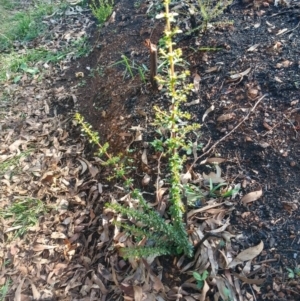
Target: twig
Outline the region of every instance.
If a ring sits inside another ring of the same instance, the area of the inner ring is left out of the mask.
[[[252,292],[253,298],[254,296],[255,301],[257,301],[256,297],[251,285],[249,283],[249,286]]]
[[[223,238],[221,234],[207,232],[201,240],[194,245],[194,249],[196,249],[200,247],[204,242],[206,240],[211,237],[222,239]]]
[[[224,140],[240,127],[240,125],[244,123],[249,117],[251,113],[255,110],[257,106],[268,94],[264,94],[260,99],[258,99],[254,106],[251,109],[247,115],[243,118],[241,122],[236,125],[231,131],[215,143],[205,152],[201,155],[197,157],[191,165],[189,169],[189,171],[190,171],[199,159],[200,159],[211,152],[218,144]]]
[[[297,130],[292,121],[290,120],[284,115],[284,117],[290,124],[293,128],[293,130],[295,131],[295,135],[297,139],[298,134]]]
[[[270,133],[278,126],[284,121],[282,120],[280,121],[276,124],[270,129],[268,131],[261,135],[263,137]]]
[[[158,159],[157,173],[156,186],[156,201],[155,203],[159,204],[158,208],[160,208],[159,197],[159,182],[160,178],[161,170],[160,171],[161,160],[163,153],[161,153]]]

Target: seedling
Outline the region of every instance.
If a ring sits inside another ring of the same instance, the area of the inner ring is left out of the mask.
[[[288,274],[288,278],[293,279],[297,276],[300,276],[300,269],[299,267],[295,267],[295,269],[293,270],[289,268],[286,268],[289,273]]]
[[[112,0],[99,0],[99,6],[97,5],[95,0],[92,0],[90,7],[92,11],[92,14],[96,17],[100,24],[101,25],[106,21],[111,14],[112,14],[113,10],[114,1]]]
[[[198,32],[201,28],[205,33],[210,22],[212,20],[224,12],[224,10],[234,1],[232,0],[223,0],[225,1],[219,0],[215,1],[211,0],[198,0],[198,5],[197,7],[191,6],[190,9],[192,27],[193,29],[186,34],[190,34],[193,32]],[[197,12],[199,12],[201,16],[202,20],[202,24],[199,26],[196,25],[196,20],[195,15],[196,17]],[[214,26],[218,23],[213,23]]]
[[[213,184],[212,179],[210,179],[209,187],[209,191],[208,195],[211,197],[229,197],[234,195],[239,192],[239,188],[229,188],[224,191],[225,192],[220,191],[223,186],[228,186],[228,184],[226,183],[221,183],[215,186]]]
[[[134,8],[136,8],[136,9],[140,7],[142,2],[142,0],[136,0],[134,3]]]
[[[121,55],[122,60],[119,61],[109,66],[115,66],[119,64],[120,64],[126,67],[125,72],[123,78],[125,78],[128,72],[130,74],[131,78],[134,78],[134,74],[133,70],[137,70],[141,79],[145,84],[146,80],[145,73],[146,72],[148,71],[147,67],[143,64],[140,66],[136,65],[134,61],[130,61],[130,59],[125,55]]]
[[[200,274],[197,272],[193,272],[193,277],[196,279],[197,283],[197,287],[200,289],[202,289],[204,285],[204,282],[207,278],[209,274],[207,270],[206,270],[201,274]]]
[[[199,207],[201,204],[201,200],[205,197],[201,188],[191,184],[187,184],[183,186],[184,190],[184,194],[187,199],[187,202],[188,206],[194,206]]]

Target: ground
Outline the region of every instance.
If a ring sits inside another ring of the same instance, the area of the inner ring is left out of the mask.
[[[151,142],[155,134],[153,105],[168,108],[168,103],[163,90],[154,90],[148,82],[149,50],[144,44],[145,38],[158,45],[163,33],[164,23],[153,18],[162,8],[156,2],[121,0],[114,5],[114,16],[100,30],[88,10],[70,12],[57,31],[63,36],[67,33],[81,35],[82,24],[93,48],[88,55],[78,59],[71,55],[61,64],[52,65],[41,81],[24,74],[20,83],[6,82],[4,87],[13,98],[9,112],[1,120],[1,160],[6,160],[35,148],[34,152],[19,163],[20,173],[10,170],[2,174],[2,206],[27,194],[52,206],[50,211],[39,218],[39,223],[31,228],[24,238],[12,238],[13,220],[2,219],[1,250],[2,270],[0,275],[1,285],[11,278],[11,284],[7,300],[110,300],[223,300],[222,286],[235,293],[231,300],[300,300],[299,265],[300,249],[299,169],[300,163],[299,142],[300,111],[299,107],[300,73],[299,51],[300,47],[300,23],[299,3],[279,3],[276,7],[273,2],[234,2],[215,20],[220,23],[209,26],[205,32],[188,33],[191,29],[190,16],[184,3],[179,2],[170,6],[180,14],[177,23],[183,32],[175,37],[176,47],[182,49],[185,68],[191,70],[190,80],[196,87],[183,108],[192,114],[192,121],[202,124],[199,142],[205,147],[198,151],[200,158],[192,170],[200,176],[214,169],[202,160],[214,157],[225,159],[220,165],[222,176],[229,184],[242,185],[237,197],[227,200],[207,200],[198,208],[189,208],[188,226],[190,231],[215,230],[228,223],[223,232],[231,237],[230,248],[220,249],[216,239],[211,238],[196,250],[193,260],[180,257],[159,257],[154,262],[143,260],[126,262],[116,251],[120,246],[131,243],[124,232],[116,230],[111,224],[112,212],[103,210],[104,203],[124,197],[120,182],[107,183],[106,172],[94,154],[95,150],[80,133],[80,129],[73,120],[73,112],[79,111],[100,135],[100,140],[109,142],[111,153],[124,154],[129,146],[135,150],[132,156],[136,165],[135,185],[152,195],[157,166],[157,156],[149,150],[147,168],[143,163],[142,155],[146,142]],[[242,251],[263,244],[263,250],[251,261],[226,270],[222,263],[229,254],[235,256]],[[215,268],[218,273],[208,281],[209,287],[206,294],[196,287],[192,272],[209,270],[211,274]],[[145,172],[151,176],[150,185],[145,187],[141,183]],[[263,192],[259,199],[245,197],[249,192]],[[142,128],[142,139],[137,139],[137,126]],[[128,58],[131,68],[126,67],[123,55]],[[34,43],[45,43],[42,39],[37,38]],[[196,243],[199,237],[192,236]]]

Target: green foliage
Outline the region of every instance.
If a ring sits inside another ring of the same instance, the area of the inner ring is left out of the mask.
[[[0,209],[0,217],[6,219],[13,219],[12,227],[15,227],[15,236],[21,236],[25,234],[28,228],[37,224],[39,216],[47,212],[47,208],[45,204],[41,201],[37,199],[31,198],[26,198],[22,200],[16,200],[10,205],[5,208]]]
[[[156,246],[147,246],[149,247],[124,249],[122,253],[124,257],[128,257],[137,256],[142,257],[155,254],[158,255],[175,254],[179,254],[183,252],[187,254],[192,254],[192,248],[190,244],[186,244],[186,240],[183,240],[181,236],[178,232],[179,228],[174,225],[166,223],[164,219],[148,205],[146,201],[138,190],[134,190],[132,193],[132,197],[138,201],[139,205],[137,209],[126,207],[117,203],[115,204],[108,204],[105,206],[133,219],[143,225],[138,227],[134,225],[115,223],[121,226],[135,236],[138,240],[147,237],[148,242],[152,242]]]
[[[128,170],[128,166],[123,163],[120,156],[111,156],[108,152],[109,145],[110,144],[106,143],[102,145],[100,142],[100,138],[98,133],[93,130],[91,125],[84,121],[84,117],[77,113],[74,116],[74,118],[80,127],[81,125],[81,130],[84,135],[88,137],[89,142],[97,147],[97,151],[96,155],[100,158],[105,157],[106,160],[102,160],[101,164],[108,167],[112,167],[113,174],[106,179],[110,181],[115,178],[121,178],[126,182],[126,186],[132,184],[132,180],[127,178],[126,175]]]
[[[13,78],[15,83],[19,81],[22,73],[26,73],[32,75],[38,74],[41,70],[34,66],[35,63],[42,61],[49,63],[54,63],[58,62],[67,56],[70,52],[76,53],[75,58],[85,55],[91,50],[85,38],[81,38],[70,44],[72,45],[60,51],[54,53],[42,48],[38,49],[26,49],[25,53],[21,54],[17,52],[13,51],[6,53],[0,54],[0,82]]]
[[[142,0],[137,0],[135,1],[134,2],[134,8],[138,9],[141,5],[142,4]]]
[[[205,31],[206,31],[208,23],[224,12],[225,9],[232,4],[233,0],[197,0],[198,4],[198,5],[191,10],[193,14],[196,14],[198,11],[201,16],[203,23],[200,27],[201,28]],[[195,30],[199,29],[199,27],[194,29]]]
[[[5,173],[10,172],[11,174],[10,176],[14,175],[12,174],[17,174],[20,170],[19,164],[19,160],[23,157],[25,157],[29,155],[31,151],[30,149],[19,154],[0,163],[0,176],[4,175]]]
[[[184,186],[183,184],[184,194],[187,199],[187,202],[188,206],[193,206],[193,207],[201,204],[201,199],[203,199],[205,197],[201,188],[197,186],[190,184],[185,184]]]
[[[295,267],[294,270],[290,268],[286,268],[289,273],[288,274],[288,278],[293,279],[297,276],[300,277],[300,267]]]
[[[12,10],[19,7],[21,3],[16,2],[12,2],[8,5],[7,1],[2,0],[2,4],[0,1],[0,16],[1,20],[0,33],[0,52],[7,51],[12,48],[15,41],[20,42],[24,42],[32,40],[42,33],[46,29],[46,25],[41,22],[44,16],[52,14],[57,7],[58,6],[47,1],[37,1],[34,5],[17,12]],[[59,7],[64,7],[63,0]]]
[[[113,7],[114,3],[113,0],[99,0],[99,5],[96,4],[96,0],[92,0],[92,4],[90,6],[92,13],[97,19],[101,26],[105,21],[106,23],[107,18],[111,15],[113,11]]]
[[[45,32],[46,24],[42,22],[44,17],[54,13],[58,10],[64,10],[66,7],[66,1],[60,1],[59,5],[45,0],[34,1],[26,6],[18,0],[9,2],[2,0],[0,2],[0,60],[0,82],[13,79],[16,84],[22,77],[21,73],[26,73],[34,76],[40,72],[40,68],[37,68],[34,64],[41,61],[53,63],[57,62],[66,57],[69,53],[73,52],[75,58],[85,55],[91,51],[86,38],[81,38],[71,43],[71,45],[60,51],[52,52],[43,48],[35,49],[30,49],[25,47],[21,52],[13,49],[15,44],[25,44],[39,35]],[[22,10],[17,11],[15,10],[22,8]]]
[[[126,67],[123,78],[125,78],[128,72],[130,74],[131,78],[134,78],[134,70],[137,71],[140,77],[144,84],[146,82],[145,73],[147,71],[148,71],[147,67],[143,64],[140,66],[136,64],[133,60],[131,61],[127,56],[123,55],[121,55],[122,60],[119,61],[111,65],[112,66],[118,65],[120,64]]]
[[[107,160],[105,164],[109,162],[118,167],[112,171],[120,177],[121,176],[130,187],[131,191],[131,197],[138,201],[139,206],[136,208],[127,207],[118,203],[108,204],[106,206],[135,221],[133,224],[123,223],[118,225],[122,227],[136,238],[137,242],[143,238],[147,238],[147,243],[145,247],[135,247],[121,250],[123,256],[128,257],[137,256],[141,257],[150,255],[177,254],[184,253],[186,256],[193,257],[193,246],[189,240],[183,219],[183,215],[186,209],[182,201],[184,190],[180,181],[180,177],[186,157],[181,154],[182,151],[189,152],[193,146],[191,141],[187,140],[187,134],[191,132],[196,133],[201,125],[195,124],[188,125],[188,121],[191,117],[189,113],[183,112],[180,108],[181,104],[185,102],[193,87],[193,84],[186,84],[189,71],[177,72],[174,67],[183,63],[181,49],[172,50],[174,43],[172,39],[174,35],[180,32],[178,28],[171,29],[171,22],[175,22],[175,14],[168,11],[170,0],[165,0],[165,12],[159,16],[166,18],[166,28],[163,43],[166,47],[160,50],[167,72],[157,78],[158,82],[166,87],[171,105],[170,110],[166,111],[158,107],[154,107],[156,114],[154,125],[158,128],[157,133],[166,133],[153,141],[152,146],[157,150],[163,153],[164,157],[168,158],[169,176],[168,180],[170,196],[170,203],[169,212],[171,219],[169,223],[149,206],[141,193],[132,187],[132,182],[126,178],[125,169],[125,165],[109,155],[107,151],[109,145],[103,146],[99,143],[99,137],[83,119],[79,114],[75,114],[75,118],[82,128],[82,131],[88,136],[89,140],[99,148],[99,154],[107,156]],[[133,73],[128,59],[123,55],[123,63],[133,78]]]
[[[207,278],[209,274],[207,270],[206,270],[201,274],[200,274],[197,272],[193,272],[193,277],[196,279],[197,283],[197,287],[200,289],[202,289],[204,285],[204,282]]]
[[[228,186],[228,184],[226,183],[221,183],[217,185],[213,185],[212,180],[213,179],[210,179],[209,190],[209,196],[212,197],[229,197],[233,195],[234,195],[239,192],[239,188],[229,188],[224,191],[220,191],[220,189],[224,186]]]
[[[6,297],[9,291],[9,289],[11,285],[12,282],[10,280],[6,280],[5,284],[1,285],[0,288],[0,301],[2,301],[6,300]]]

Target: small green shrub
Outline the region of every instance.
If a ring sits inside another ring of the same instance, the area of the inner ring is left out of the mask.
[[[103,24],[112,13],[113,11],[113,7],[114,3],[113,0],[99,0],[99,5],[96,4],[96,0],[92,0],[92,4],[90,6],[92,13],[97,19],[101,26],[101,24]]]
[[[207,278],[209,274],[207,270],[206,270],[201,274],[200,274],[197,272],[193,272],[193,277],[196,279],[197,283],[197,287],[200,289],[202,289],[204,285],[204,282]]]
[[[190,9],[190,11],[191,15],[195,15],[199,12],[201,16],[203,24],[202,23],[199,27],[192,29],[195,30],[199,30],[199,28],[203,29],[203,31],[206,31],[209,22],[214,19],[218,16],[223,13],[226,8],[232,4],[233,0],[197,0],[197,6]]]
[[[134,72],[132,71],[136,71],[135,73],[138,73],[143,83],[146,83],[146,79],[145,74],[148,70],[146,66],[144,64],[140,65],[136,64],[133,59],[132,61],[125,55],[121,55],[122,60],[119,61],[109,66],[112,66],[119,65],[119,64],[124,66],[125,68],[125,70],[123,78],[125,78],[128,73],[130,74],[131,78],[134,78],[135,76]]]
[[[126,231],[132,234],[136,243],[145,238],[147,239],[146,245],[142,247],[123,248],[120,253],[125,257],[132,257],[136,256],[143,257],[151,255],[178,254],[184,253],[188,257],[193,257],[193,247],[189,239],[184,220],[184,215],[187,205],[182,201],[185,193],[180,179],[186,158],[182,153],[190,151],[191,143],[187,138],[187,133],[198,131],[200,124],[188,124],[191,115],[181,110],[182,103],[186,100],[194,85],[187,83],[188,71],[179,72],[175,70],[182,62],[182,49],[173,49],[174,42],[172,38],[176,33],[180,32],[178,28],[172,28],[171,22],[175,22],[175,13],[169,11],[170,0],[164,0],[165,12],[158,16],[166,19],[166,27],[164,37],[164,47],[160,52],[167,71],[157,78],[158,83],[165,86],[170,104],[170,110],[165,110],[158,107],[154,107],[156,114],[154,123],[159,134],[162,127],[165,134],[158,137],[151,143],[155,150],[162,153],[162,156],[168,159],[168,176],[166,180],[169,190],[169,212],[170,222],[166,222],[147,202],[140,191],[133,187],[132,181],[127,180],[126,169],[119,158],[115,159],[108,154],[108,144],[99,144],[99,137],[83,119],[79,114],[75,114],[75,119],[81,126],[84,133],[88,136],[89,140],[99,148],[99,156],[105,155],[108,160],[101,163],[106,166],[111,166],[114,174],[130,183],[130,189],[127,198],[137,204],[135,208],[117,203],[107,204],[106,207],[126,216],[133,223],[115,222],[116,225],[120,226]],[[127,60],[124,64],[129,68],[129,64]]]

